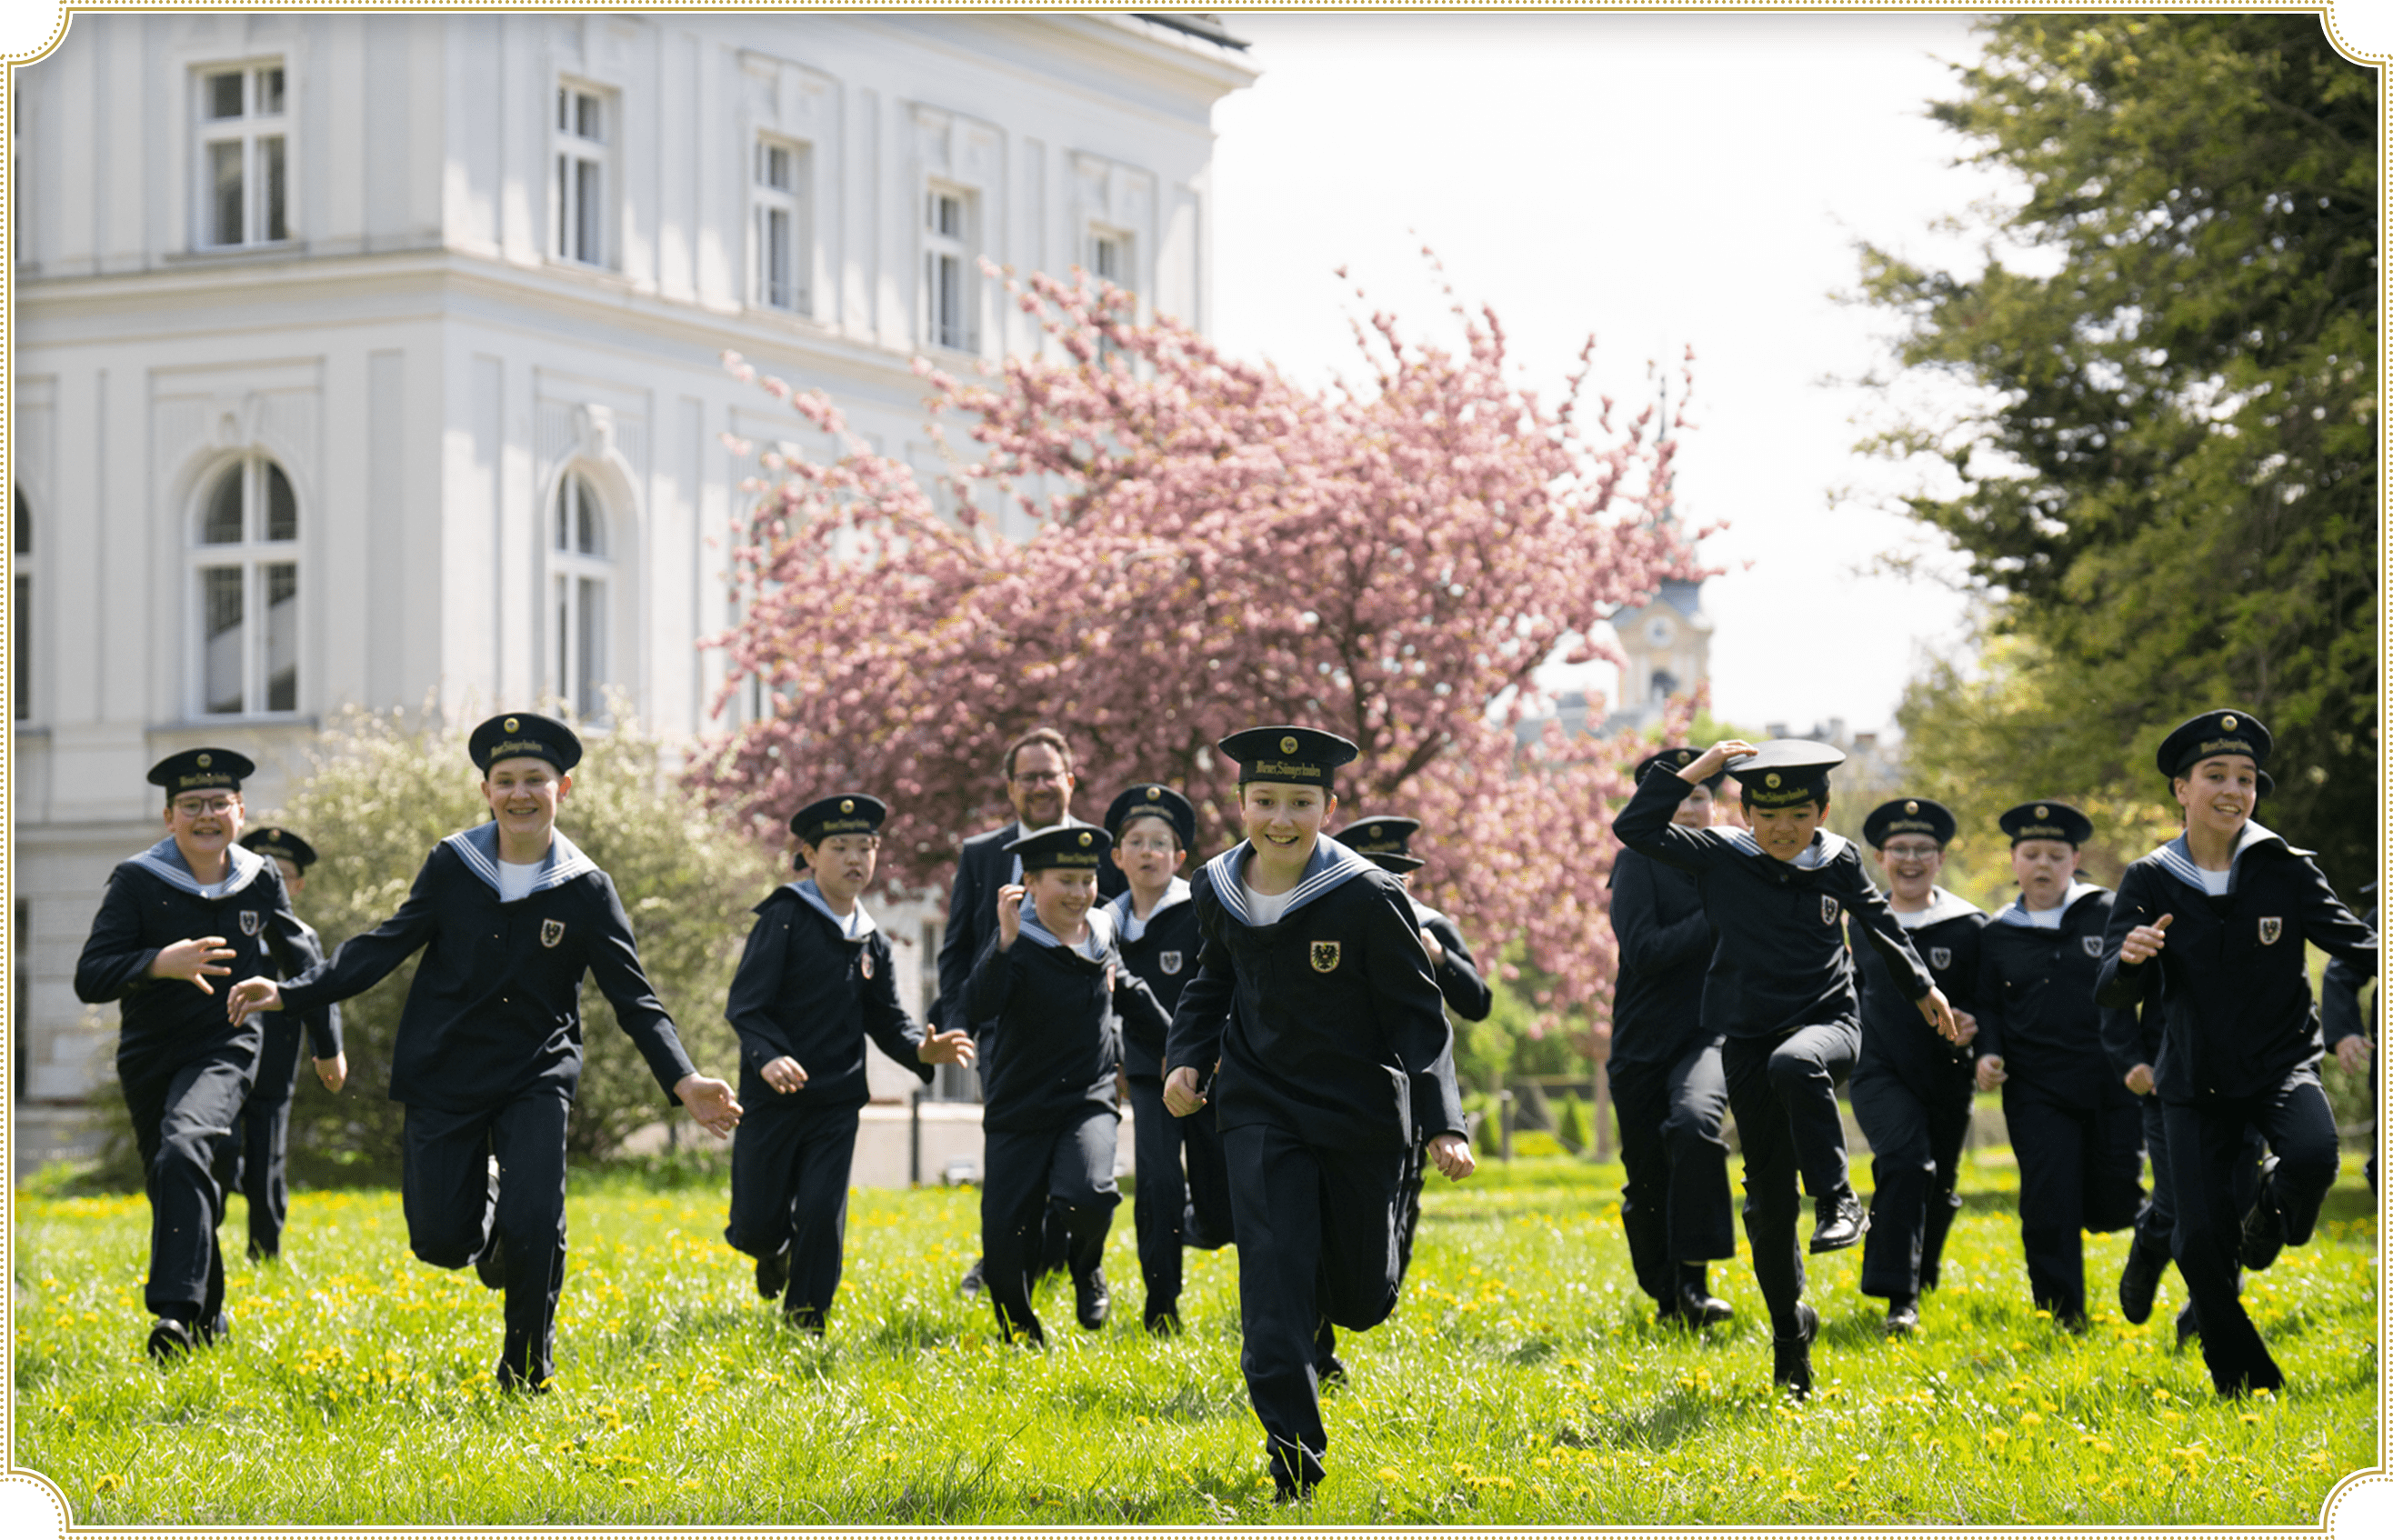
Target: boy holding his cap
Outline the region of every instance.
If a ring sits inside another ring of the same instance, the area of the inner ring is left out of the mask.
[[[1409,899],[1395,878],[1321,832],[1336,809],[1331,775],[1359,752],[1350,740],[1311,728],[1272,725],[1225,737],[1218,750],[1239,765],[1239,806],[1246,840],[1208,863],[1192,884],[1203,944],[1196,977],[1184,987],[1167,1039],[1165,1101],[1175,1116],[1190,1116],[1214,1102],[1231,1177],[1243,1335],[1242,1365],[1281,1501],[1302,1500],[1323,1478],[1327,1439],[1318,1402],[1322,1325],[1364,1331],[1388,1317],[1398,1300],[1405,1184],[1418,1129],[1432,1159],[1452,1180],[1474,1168],[1451,1065],[1452,1035]],[[1412,1089],[1429,1074],[1438,1095],[1416,1103]]]
[[[728,1084],[696,1072],[642,970],[628,920],[609,878],[554,826],[582,750],[565,724],[526,711],[486,720],[467,741],[493,819],[435,845],[399,911],[375,930],[347,941],[329,960],[287,984],[255,976],[234,987],[229,1006],[236,1021],[257,1010],[307,1012],[361,993],[423,949],[395,1039],[388,1096],[404,1104],[403,1204],[412,1249],[421,1260],[450,1269],[472,1263],[485,1286],[504,1291],[504,1338],[496,1375],[503,1388],[544,1390],[553,1370],[554,1322],[565,1265],[566,1121],[582,1066],[579,985],[590,972],[669,1098],[720,1137],[738,1124],[740,1109]]]
[[[1851,1188],[1835,1081],[1851,1072],[1862,1033],[1843,920],[1850,915],[1878,952],[1903,996],[1948,1037],[1955,1030],[1949,1004],[1867,877],[1854,845],[1821,827],[1829,806],[1828,774],[1845,756],[1832,746],[1779,738],[1758,750],[1738,739],[1714,745],[1676,775],[1650,774],[1615,820],[1615,832],[1630,849],[1693,873],[1719,937],[1703,996],[1706,1024],[1725,1034],[1722,1056],[1746,1170],[1745,1219],[1756,1272],[1773,1325],[1773,1379],[1800,1398],[1811,1390],[1810,1344],[1817,1333],[1818,1313],[1801,1299],[1805,1267],[1796,1239],[1798,1174],[1816,1204],[1813,1254],[1849,1247],[1861,1240],[1868,1220]],[[1680,800],[1724,767],[1738,780],[1750,829],[1684,829],[1670,821]]]
[[[973,1062],[974,1045],[961,1030],[926,1036],[897,1001],[892,947],[859,899],[874,875],[885,803],[861,793],[845,793],[812,802],[791,819],[804,877],[778,888],[755,907],[756,919],[727,995],[726,1013],[742,1044],[739,1098],[745,1111],[733,1155],[726,1242],[754,1259],[759,1294],[780,1301],[789,1325],[818,1337],[841,1279],[848,1185],[861,1108],[870,1099],[865,1051],[868,1038],[927,1084],[934,1064]]]
[[[145,1302],[154,1320],[146,1349],[162,1363],[227,1336],[222,1257],[216,1238],[224,1195],[215,1171],[217,1152],[252,1089],[259,1057],[260,1029],[226,1011],[208,980],[242,972],[304,970],[317,959],[316,948],[292,911],[276,865],[237,844],[244,818],[240,785],[256,767],[242,754],[214,747],[185,750],[155,763],[146,778],[163,790],[165,836],[149,850],[116,866],[77,965],[74,990],[85,1004],[122,1000],[117,1068],[144,1168],[153,1225]],[[315,1064],[327,1088],[338,1090],[347,1067],[336,1045]]]
[[[2105,934],[2097,998],[2105,1006],[2134,1008],[2155,964],[2163,977],[2161,1049],[2151,1074],[2167,1131],[2169,1176],[2177,1199],[2171,1245],[2197,1312],[2205,1363],[2221,1395],[2282,1388],[2283,1377],[2235,1292],[2236,1265],[2308,1241],[2339,1164],[2334,1122],[2318,1076],[2324,1047],[2305,965],[2305,945],[2315,945],[2364,978],[2376,973],[2376,937],[2339,900],[2308,855],[2251,819],[2272,736],[2246,711],[2211,711],[2182,724],[2162,742],[2157,762],[2185,818],[2184,833],[2127,867]],[[2246,1124],[2261,1129],[2271,1150],[2255,1206],[2239,1221],[2234,1195]]]
[[[1096,908],[1099,868],[1112,842],[1102,828],[1064,824],[1010,842],[1004,849],[1019,861],[1023,881],[998,890],[997,930],[976,960],[964,991],[964,1020],[978,1024],[984,1083],[985,1182],[982,1198],[984,1276],[1000,1332],[1045,1342],[1031,1299],[1046,1225],[1061,1224],[1079,1325],[1098,1331],[1109,1318],[1110,1294],[1100,1265],[1118,1192],[1114,1176],[1118,1131],[1116,1076],[1121,1058],[1120,1012],[1141,1013],[1155,1029],[1165,1020],[1145,983],[1121,964],[1110,912]]]

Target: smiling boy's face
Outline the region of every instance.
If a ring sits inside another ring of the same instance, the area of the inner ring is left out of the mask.
[[[1319,787],[1259,780],[1247,782],[1239,789],[1243,832],[1258,852],[1275,855],[1309,854],[1336,806],[1336,799]]]
[[[217,788],[182,792],[165,809],[165,826],[188,862],[197,854],[210,863],[239,839],[244,825],[245,808],[239,792]]]
[[[559,804],[569,790],[571,777],[559,772],[545,760],[526,756],[496,761],[487,772],[481,790],[503,832],[517,837],[545,837],[555,821]]]
[[[1024,881],[1028,899],[1035,907],[1040,922],[1053,932],[1077,928],[1097,897],[1097,874],[1092,868],[1051,868],[1026,874]]]

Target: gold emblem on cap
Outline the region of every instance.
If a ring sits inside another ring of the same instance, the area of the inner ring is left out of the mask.
[[[851,799],[843,799],[840,804],[840,811],[843,814],[852,814],[855,810],[855,802]]]
[[[1693,756],[1691,750],[1682,749],[1677,752],[1676,761],[1682,765],[1691,762]]]
[[[2226,730],[2233,730],[2237,724],[2237,718],[2231,714],[2226,714],[2220,720],[2221,727]]]
[[[202,769],[209,768],[212,763],[212,756],[204,751],[197,756],[195,763]]]
[[[1150,802],[1158,801],[1162,788],[1151,785],[1145,789],[1145,799]]]
[[[1904,811],[1909,814],[1916,814],[1919,810],[1919,803],[1915,800],[1908,800],[1904,805]]]
[[[511,716],[505,719],[503,724],[503,730],[508,733],[514,733],[519,730],[519,722],[517,718]]]
[[[2049,815],[2047,808],[2044,805],[2040,804],[2035,807],[2033,816],[2039,819],[2046,818]]]
[[[1768,788],[1774,789],[1779,788],[1782,779],[1777,772],[1770,772],[1765,778],[1765,784]]]
[[[1087,832],[1082,832],[1079,837],[1079,844],[1083,847],[1087,847],[1092,843],[1092,835]]]
[[[1283,753],[1292,754],[1296,752],[1299,746],[1298,739],[1292,736],[1285,736],[1280,741],[1280,749]]]

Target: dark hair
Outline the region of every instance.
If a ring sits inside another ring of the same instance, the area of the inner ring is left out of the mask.
[[[1153,819],[1163,823],[1167,830],[1172,834],[1175,847],[1184,849],[1182,845],[1177,823],[1167,809],[1159,805],[1138,805],[1123,815],[1115,832],[1117,841],[1132,821],[1144,818]]]
[[[1017,755],[1025,747],[1044,746],[1053,750],[1062,760],[1065,772],[1067,776],[1074,772],[1074,760],[1068,741],[1056,729],[1041,726],[1015,739],[1005,750],[1003,763],[1005,775],[1010,779],[1013,777]]]

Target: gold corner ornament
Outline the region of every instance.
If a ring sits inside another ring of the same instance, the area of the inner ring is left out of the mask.
[[[1280,741],[1279,747],[1282,753],[1287,754],[1293,754],[1298,750],[1299,745],[1298,739],[1292,736],[1285,736]]]
[[[509,716],[504,721],[503,724],[503,731],[512,734],[519,730],[519,721],[517,717]]]
[[[840,811],[843,814],[852,814],[855,810],[855,803],[853,799],[843,799],[840,804]]]

